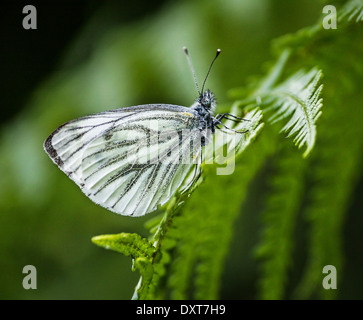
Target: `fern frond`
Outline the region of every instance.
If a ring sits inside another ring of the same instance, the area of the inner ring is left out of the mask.
[[[350,21],[355,20],[356,23],[363,21],[363,1],[361,0],[349,0],[340,10],[338,16],[338,20],[341,21],[345,20]]]
[[[164,216],[160,222],[153,237],[154,256],[152,277],[150,281],[142,275],[135,291],[134,298],[147,299],[166,298],[171,297],[175,299],[198,298],[216,298],[218,293],[223,260],[227,250],[231,232],[231,222],[238,212],[238,206],[241,200],[240,193],[246,193],[247,183],[254,175],[257,169],[262,165],[264,158],[261,153],[257,153],[258,161],[254,158],[248,166],[244,167],[245,187],[241,186],[238,171],[233,176],[236,183],[231,183],[232,176],[224,176],[225,183],[216,183],[216,173],[211,171],[219,170],[215,165],[211,166],[203,165],[208,179],[192,192],[200,194],[190,198],[190,192],[178,193],[169,203]],[[208,151],[210,155],[227,148],[229,152],[238,155],[242,153],[260,131],[263,125],[260,121],[262,117],[262,112],[256,109],[247,113],[244,117],[246,121],[239,122],[235,127],[232,123],[225,123],[235,130],[249,132],[244,134],[219,133],[214,140],[214,147]],[[229,193],[234,200],[229,199],[230,211],[222,198],[227,187],[233,189]],[[168,269],[168,292],[161,284]],[[187,208],[182,215],[178,212],[188,197]],[[260,145],[262,149],[271,150],[270,143]],[[194,284],[196,292],[192,296],[189,291]],[[212,202],[210,192],[216,193]],[[154,221],[151,221],[150,226],[154,228]],[[195,203],[202,208],[194,208]],[[238,111],[232,108],[231,112]],[[208,201],[208,205],[202,203]]]
[[[92,238],[92,242],[99,246],[103,247],[107,249],[113,250],[123,254],[126,256],[131,256],[134,258],[142,257],[146,257],[150,259],[154,251],[154,249],[151,244],[147,239],[143,238],[139,235],[134,233],[119,233],[121,234],[100,235]]]
[[[322,75],[322,71],[314,68],[307,72],[300,70],[288,78],[282,83],[278,85],[275,84],[281,75],[283,69],[292,51],[285,48],[281,53],[279,58],[265,78],[261,79],[256,89],[252,91],[251,95],[242,100],[238,101],[237,106],[242,107],[249,104],[262,107],[265,113],[269,110],[275,112],[269,120],[274,123],[289,117],[288,121],[281,131],[287,133],[289,138],[294,136],[294,143],[300,148],[306,145],[306,149],[303,155],[305,157],[310,153],[314,146],[316,138],[316,122],[321,115],[322,99],[320,96],[323,85],[317,86]],[[238,89],[232,92],[233,95],[238,95]]]
[[[333,299],[342,292],[338,290],[325,290],[321,284],[323,267],[330,264],[335,266],[339,273],[343,275],[344,257],[344,244],[343,240],[344,224],[348,211],[350,200],[358,181],[361,177],[363,156],[363,140],[362,113],[360,108],[362,97],[360,85],[363,74],[362,62],[358,62],[363,47],[356,44],[362,32],[354,38],[342,39],[341,48],[345,45],[347,50],[357,62],[355,72],[340,67],[339,80],[336,76],[336,70],[332,69],[325,72],[326,83],[332,87],[325,98],[329,105],[319,127],[319,138],[316,146],[319,151],[312,156],[310,165],[311,185],[309,192],[309,201],[304,213],[311,227],[308,233],[309,242],[308,249],[308,259],[303,276],[295,292],[296,297],[304,299],[315,297]],[[334,50],[327,50],[325,54],[334,56]],[[343,278],[338,276],[338,289]],[[351,94],[346,94],[348,89]],[[349,46],[349,42],[354,45]]]
[[[320,152],[313,156],[314,163],[311,174],[315,177],[310,192],[310,200],[305,212],[307,219],[311,225],[311,229],[309,233],[309,259],[302,279],[296,291],[297,297],[307,299],[317,293],[321,298],[333,298],[339,293],[334,290],[324,290],[321,285],[321,270],[326,265],[333,264],[337,269],[342,274],[343,256],[343,242],[342,236],[344,220],[351,195],[361,174],[361,163],[363,159],[362,145],[363,131],[361,127],[362,116],[351,108],[350,112],[340,112],[336,110],[332,113],[328,112],[326,121],[322,122],[321,137],[318,144]],[[341,124],[341,118],[349,116],[350,121]],[[340,127],[337,131],[337,123],[340,123]],[[335,101],[340,98],[334,97]],[[342,159],[336,162],[335,159]]]
[[[352,22],[348,28],[329,33],[324,31],[319,23],[294,35],[289,35],[280,42],[281,55],[277,68],[250,90],[245,91],[247,98],[234,106],[233,115],[241,106],[260,107],[264,113],[268,110],[273,111],[271,122],[287,121],[281,127],[299,148],[305,147],[304,156],[308,155],[316,144],[317,152],[305,163],[295,150],[290,149],[286,143],[280,141],[275,125],[266,127],[259,137],[258,143],[250,142],[262,129],[260,121],[262,114],[258,109],[245,116],[257,120],[249,130],[251,135],[241,135],[239,153],[249,146],[249,151],[237,160],[234,174],[227,176],[215,176],[216,166],[204,166],[204,173],[207,178],[194,190],[195,194],[189,198],[189,194],[179,194],[171,200],[161,221],[154,221],[148,225],[157,232],[153,234],[151,259],[138,248],[138,257],[134,259],[134,267],[140,270],[141,277],[133,298],[146,299],[192,299],[216,299],[221,285],[223,266],[232,236],[235,221],[247,196],[248,188],[258,172],[278,149],[277,158],[273,159],[273,171],[264,218],[265,227],[258,254],[262,260],[262,277],[260,281],[260,297],[274,299],[284,297],[287,285],[291,285],[288,272],[293,258],[294,232],[298,214],[302,211],[309,219],[307,265],[298,290],[299,297],[308,298],[319,292],[320,298],[332,294],[321,289],[321,269],[326,264],[334,264],[339,270],[342,264],[341,235],[344,212],[356,178],[360,172],[357,168],[362,158],[361,146],[362,132],[359,112],[339,107],[348,103],[347,90],[338,100],[334,97],[340,86],[334,88],[337,66],[342,73],[345,68],[348,75],[344,81],[353,88],[359,81],[351,78],[352,68],[349,58],[342,61],[341,57],[350,53],[349,42],[353,42],[345,33],[356,26]],[[329,79],[326,84],[330,115],[324,118],[324,134],[317,141],[316,123],[321,114],[322,102],[321,96],[322,87],[319,83],[322,73],[316,68],[295,73],[303,66],[309,68],[318,65],[323,68]],[[215,150],[232,150],[232,135],[219,134],[216,138]],[[361,16],[360,11],[347,9],[347,20]],[[304,185],[305,174],[312,174],[310,184]],[[303,202],[302,195],[309,191],[309,203]],[[337,45],[339,38],[348,42],[347,46]],[[279,83],[280,76],[294,74]],[[341,120],[345,117],[353,121],[343,124]],[[249,126],[248,122],[241,122],[239,126]],[[129,248],[123,248],[127,254],[132,255]],[[357,60],[356,53],[348,56]],[[229,122],[225,124],[238,130]],[[358,128],[353,133],[350,127]],[[324,56],[328,52],[333,54]]]
[[[264,227],[260,243],[257,249],[256,254],[260,262],[260,273],[259,286],[260,290],[259,295],[261,299],[283,299],[288,278],[288,272],[292,262],[292,255],[295,242],[294,235],[298,212],[301,205],[305,186],[303,177],[305,172],[305,162],[297,152],[286,141],[280,144],[280,149],[277,153],[277,157],[274,157],[271,176],[268,178],[269,182],[269,190],[266,201],[266,207],[262,215]]]
[[[175,217],[168,236],[178,241],[174,250],[170,268],[168,285],[170,292],[170,297],[176,299],[217,299],[220,286],[224,262],[232,237],[235,220],[240,212],[240,208],[247,195],[249,184],[264,164],[267,156],[274,152],[276,144],[276,135],[272,135],[268,130],[263,130],[259,137],[259,143],[250,145],[249,153],[245,153],[237,160],[234,174],[215,176],[216,166],[205,166],[208,178],[195,192],[194,196],[190,198],[183,209],[183,214]]]
[[[289,78],[284,82],[275,88],[268,94],[266,103],[271,106],[267,109],[271,109],[275,111],[274,115],[270,119],[273,123],[289,117],[291,117],[281,131],[288,133],[288,137],[294,136],[294,143],[300,148],[306,144],[306,149],[303,155],[305,157],[310,153],[315,143],[316,137],[316,120],[321,116],[322,98],[319,98],[323,85],[317,86],[323,72],[314,68],[308,72],[300,71]]]
[[[153,276],[153,260],[155,248],[154,248],[149,240],[140,236],[140,235],[133,233],[119,233],[121,234],[100,235],[92,238],[92,242],[99,246],[124,254],[126,256],[131,256],[133,263],[132,270],[138,269],[140,273],[142,281],[140,281],[136,288],[133,299],[137,299],[147,291],[148,286],[149,286]]]

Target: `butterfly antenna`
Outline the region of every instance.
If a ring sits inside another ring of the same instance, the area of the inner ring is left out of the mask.
[[[186,55],[188,63],[192,72],[194,80],[198,93],[199,96],[201,96],[201,92],[199,91],[199,87],[197,81],[195,71],[192,64],[188,51],[187,47],[184,46],[183,49]]]
[[[216,55],[213,60],[210,66],[207,74],[203,83],[202,89],[202,93],[204,92],[204,88],[205,84],[210,72],[213,65],[215,61],[221,52],[221,49],[217,49]]]

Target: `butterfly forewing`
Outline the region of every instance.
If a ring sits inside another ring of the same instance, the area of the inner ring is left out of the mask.
[[[197,115],[189,108],[171,105],[145,105],[127,108],[123,108],[101,113],[71,121],[58,128],[45,142],[45,149],[55,163],[77,183],[85,194],[95,202],[112,211],[125,215],[141,216],[156,209],[158,205],[164,204],[176,191],[181,185],[201,153],[199,122]]]

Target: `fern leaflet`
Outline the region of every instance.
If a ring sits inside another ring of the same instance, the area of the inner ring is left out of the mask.
[[[269,109],[274,109],[276,113],[269,119],[274,123],[290,116],[290,118],[286,125],[283,127],[281,131],[288,133],[288,137],[295,136],[294,141],[299,148],[306,144],[306,149],[304,153],[304,157],[310,153],[315,143],[316,137],[316,120],[321,116],[322,98],[319,98],[323,85],[316,88],[321,76],[321,71],[314,68],[308,72],[300,71],[296,73],[271,91],[268,96],[266,103],[270,105]]]

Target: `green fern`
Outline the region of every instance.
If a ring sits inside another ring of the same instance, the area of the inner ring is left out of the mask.
[[[153,269],[152,262],[155,249],[148,240],[136,234],[122,233],[118,234],[96,236],[92,238],[93,243],[99,246],[121,253],[126,256],[131,256],[133,260],[133,270],[137,270],[141,273],[142,281],[137,287],[133,299],[138,299],[140,295],[139,292],[146,291],[153,277]]]
[[[233,232],[233,226],[241,205],[247,195],[248,185],[263,165],[265,157],[273,152],[274,138],[266,129],[260,135],[258,144],[251,145],[248,152],[243,154],[237,164],[233,175],[212,177],[215,167],[207,167],[206,174],[208,178],[194,193],[183,209],[182,214],[176,217],[170,235],[177,240],[178,244],[174,252],[174,258],[171,263],[170,276],[168,283],[171,298],[180,299],[190,298],[199,299],[218,299],[218,290],[220,286],[220,279],[224,264],[224,260],[227,253]],[[216,188],[216,184],[223,186],[225,193]],[[226,202],[225,194],[229,194]],[[243,176],[243,181],[239,178]]]
[[[312,186],[308,193],[309,202],[304,212],[305,216],[311,227],[309,231],[309,258],[302,277],[295,291],[295,296],[299,298],[317,297],[322,298],[335,298],[338,292],[330,290],[324,290],[321,285],[321,270],[324,265],[334,264],[341,275],[344,264],[343,243],[342,235],[348,202],[362,172],[361,164],[363,159],[363,142],[362,114],[359,105],[361,104],[360,83],[363,76],[363,62],[358,58],[363,50],[363,46],[359,40],[363,34],[352,29],[348,29],[346,34],[340,34],[337,38],[335,44],[327,43],[326,47],[319,48],[316,54],[322,66],[326,65],[325,78],[330,87],[324,98],[330,104],[322,118],[317,145],[318,152],[311,157],[311,169],[309,174]],[[341,48],[339,54],[346,57],[339,65],[339,77],[336,76],[337,69],[329,68],[327,64],[338,59],[334,47]],[[355,61],[355,71],[351,69],[350,61]],[[345,94],[348,92],[356,94]]]
[[[343,242],[342,235],[347,205],[350,196],[356,184],[361,171],[360,166],[363,160],[362,144],[363,132],[360,124],[362,120],[361,115],[355,110],[350,109],[349,122],[342,124],[341,120],[346,114],[347,110],[338,111],[339,105],[333,112],[326,112],[326,120],[321,123],[321,139],[318,143],[319,153],[312,158],[314,165],[310,174],[314,177],[313,186],[309,193],[309,203],[304,213],[311,226],[309,233],[309,258],[302,278],[295,292],[296,297],[301,298],[315,297],[324,298],[333,298],[337,295],[336,291],[324,290],[321,285],[321,270],[326,265],[333,264],[341,275],[343,264]],[[342,99],[338,95],[333,98],[337,104],[349,101],[349,99]],[[344,159],[344,165],[339,161],[331,161],[337,158]],[[331,130],[335,126],[339,126],[340,130]],[[338,155],[336,149],[340,150]],[[350,148],[346,147],[347,142]]]
[[[215,149],[207,149],[206,163],[217,149],[220,154],[224,150],[231,152],[237,146],[235,174],[223,176],[215,175],[218,165],[204,165],[202,179],[189,192],[179,193],[167,204],[164,215],[149,220],[150,239],[124,234],[110,246],[109,242],[100,243],[108,237],[101,236],[93,240],[134,258],[134,269],[138,269],[141,276],[134,295],[134,299],[217,299],[225,260],[233,234],[233,225],[247,196],[249,187],[263,167],[269,164],[268,187],[261,225],[262,232],[256,251],[260,269],[259,288],[259,297],[266,299],[279,299],[289,296],[289,273],[293,268],[293,257],[296,239],[295,232],[300,215],[308,219],[307,240],[307,265],[303,267],[303,274],[293,291],[297,298],[330,298],[335,294],[321,289],[321,273],[323,265],[334,264],[340,270],[343,264],[341,235],[345,208],[359,173],[357,168],[362,160],[362,140],[361,115],[353,106],[357,107],[357,100],[343,109],[350,99],[342,93],[339,97],[340,88],[345,87],[344,93],[354,89],[362,77],[363,66],[359,63],[357,72],[352,72],[347,61],[341,61],[342,56],[349,55],[352,60],[360,58],[358,46],[345,39],[347,34],[359,42],[360,35],[351,20],[361,21],[361,1],[349,1],[337,14],[346,25],[334,33],[327,33],[319,23],[296,33],[279,38],[273,44],[273,50],[280,56],[267,74],[245,88],[230,90],[235,101],[232,106],[225,109],[234,114],[242,115],[252,121],[241,122],[235,129],[249,130],[248,134],[239,136],[238,140],[232,135],[223,140],[221,132],[215,135],[214,143]],[[292,146],[291,140],[282,139],[280,132],[286,133],[298,148],[306,147],[302,157]],[[325,108],[323,116],[318,120],[322,114],[322,87],[321,81],[322,69],[324,73],[324,94]],[[336,82],[335,65],[347,70]],[[335,159],[342,156],[346,159],[345,166]],[[126,239],[134,239],[131,249]],[[260,123],[262,116],[269,121],[264,124]]]
[[[150,260],[154,251],[153,248],[147,240],[136,234],[120,233],[121,234],[104,235],[92,237],[92,241],[97,245],[103,247],[107,249],[113,250],[123,254],[126,256],[130,256],[134,258],[142,257],[146,257]]]
[[[175,299],[180,299],[187,298],[187,290],[190,286],[190,280],[195,268],[199,274],[203,269],[201,257],[198,253],[198,248],[202,245],[199,243],[201,235],[197,237],[190,236],[200,233],[200,230],[204,230],[208,234],[215,234],[215,244],[224,245],[221,241],[221,233],[216,229],[213,233],[211,228],[221,228],[218,223],[213,226],[204,225],[221,219],[206,218],[202,215],[196,214],[197,210],[190,210],[184,208],[183,214],[178,214],[185,199],[190,197],[190,193],[178,195],[170,202],[165,215],[160,224],[153,238],[153,242],[162,259],[154,264],[155,271],[158,276],[151,286],[156,287],[165,273],[165,265],[169,263],[170,251],[173,249],[179,252],[176,259],[178,270],[174,273],[178,276],[169,275],[170,278],[169,283],[170,292],[165,291],[160,291],[149,297],[152,298],[159,297],[171,297]],[[235,127],[236,130],[244,131],[248,130],[248,134],[239,136],[234,142],[239,155],[253,140],[262,127],[260,123],[261,116],[261,112],[253,110],[245,115],[246,120]],[[208,241],[199,252],[208,253],[206,257],[216,257],[216,246],[213,245],[212,237]],[[218,281],[211,281],[210,284],[214,284],[214,290],[210,290],[208,296],[211,297],[216,296],[218,287],[217,285]],[[218,152],[218,150],[221,146],[218,140],[222,137],[217,134],[214,151]],[[227,135],[227,148],[232,143],[231,136],[237,138],[233,135]],[[218,170],[215,166],[205,166],[205,171]],[[200,195],[196,195],[195,199],[200,199],[204,197]],[[211,252],[207,251],[207,247],[211,247]],[[205,189],[205,184],[203,184],[201,189]],[[188,198],[187,206],[191,202]],[[210,149],[207,153],[207,157],[211,151]],[[196,260],[199,261],[197,269]],[[215,278],[220,274],[216,272]],[[200,187],[195,192],[199,193]],[[210,198],[206,195],[205,200]],[[188,229],[188,233],[183,232]],[[235,214],[236,210],[231,211]],[[171,270],[174,268],[172,263]],[[207,208],[203,206],[204,210]],[[181,259],[183,262],[179,263]]]
[[[290,118],[286,125],[282,129],[283,132],[288,132],[288,138],[295,135],[294,142],[300,148],[306,144],[306,150],[303,156],[307,156],[311,151],[315,143],[316,137],[316,120],[321,116],[322,99],[319,97],[323,86],[316,87],[320,79],[322,72],[314,68],[308,72],[300,71],[296,73],[279,86],[272,90],[268,96],[266,103],[271,105],[271,109],[275,111],[270,120],[276,122],[286,118]]]
[[[318,27],[312,27],[296,34],[283,37],[274,43],[281,50],[288,49],[295,54],[295,68],[297,59],[302,59],[301,64],[318,64],[324,69],[326,85],[330,90],[325,95],[325,102],[328,106],[321,120],[317,142],[317,152],[313,154],[309,162],[302,167],[297,158],[293,163],[295,167],[279,173],[276,177],[282,184],[284,173],[292,175],[300,167],[300,184],[307,179],[314,186],[308,190],[308,205],[302,212],[303,216],[307,217],[310,227],[307,231],[309,241],[308,254],[308,262],[298,285],[294,290],[294,297],[307,299],[311,297],[334,298],[338,292],[330,290],[324,290],[321,284],[322,276],[322,269],[325,265],[333,264],[340,273],[343,265],[342,242],[341,236],[346,204],[359,176],[359,164],[362,160],[362,128],[358,123],[362,121],[361,115],[356,106],[361,102],[354,101],[344,93],[352,91],[363,75],[362,64],[356,64],[356,71],[352,72],[349,61],[356,61],[362,51],[356,44],[360,36],[355,30],[341,30],[333,35],[325,33]],[[283,194],[293,193],[294,187],[302,187],[291,183],[269,194],[265,216],[266,230],[260,244],[259,257],[263,258],[261,266],[260,296],[264,298],[282,298],[286,292],[286,283],[287,267],[291,267],[292,245],[294,241],[291,237],[292,224],[291,215],[296,215],[298,211],[284,209],[276,213],[276,206],[271,205],[276,197],[281,199],[280,206],[285,202],[289,202],[289,197],[284,198]],[[302,195],[297,192],[294,197],[296,206],[301,200]],[[285,226],[285,232],[280,233],[275,231]],[[345,165],[334,159],[344,158]],[[331,67],[339,65],[339,77],[337,78],[337,69]],[[282,242],[286,243],[279,248],[274,244]],[[326,43],[316,47],[317,42]],[[278,240],[280,234],[286,238]],[[356,73],[357,80],[351,81]],[[342,61],[341,56],[347,57]],[[285,220],[291,221],[286,225]]]
[[[323,86],[318,84],[323,71],[314,68],[307,72],[300,70],[288,78],[280,84],[276,85],[277,80],[281,77],[282,70],[287,61],[290,54],[289,50],[284,50],[279,59],[266,78],[261,80],[257,87],[247,99],[237,102],[240,106],[255,101],[265,109],[265,112],[272,111],[273,113],[269,120],[273,123],[285,119],[289,119],[281,131],[288,133],[288,137],[294,136],[294,142],[300,148],[306,144],[306,150],[303,155],[305,157],[311,152],[316,140],[316,122],[321,115],[322,99],[320,96]],[[235,89],[232,96],[238,96]]]
[[[343,6],[339,13],[338,19],[341,21],[347,20],[349,22],[355,20],[356,23],[363,21],[363,1],[361,0],[350,0]]]

